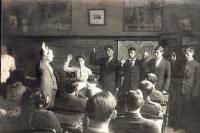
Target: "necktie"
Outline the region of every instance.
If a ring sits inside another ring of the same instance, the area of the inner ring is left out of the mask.
[[[135,61],[135,59],[131,59],[133,60],[130,60],[131,67],[134,67]]]
[[[189,61],[187,61],[185,67],[184,78],[187,78],[188,76],[187,72],[188,74]]]
[[[155,64],[156,68],[159,64],[159,59],[156,59]]]

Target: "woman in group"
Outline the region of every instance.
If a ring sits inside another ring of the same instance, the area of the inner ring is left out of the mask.
[[[90,74],[91,76],[92,74],[91,68],[90,70],[89,68],[85,66],[86,59],[85,56],[81,55],[80,56],[76,56],[76,61],[78,62],[78,66],[74,66],[70,67],[69,65],[71,60],[72,60],[73,57],[70,53],[67,57],[67,60],[64,64],[64,71],[69,72],[74,72],[75,74],[76,81],[77,91],[77,95],[79,91],[79,90],[85,87],[86,87],[87,80]]]

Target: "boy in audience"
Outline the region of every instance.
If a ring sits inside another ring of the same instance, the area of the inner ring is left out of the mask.
[[[69,110],[73,111],[84,112],[85,104],[86,103],[85,99],[81,98],[77,96],[76,95],[76,88],[73,82],[68,84],[67,84],[65,88],[66,89],[66,93],[62,96],[55,99],[55,107],[52,109],[61,110],[66,110],[70,111]]]
[[[147,80],[151,82],[154,86],[151,95],[150,93],[150,98],[153,102],[160,103],[160,104],[164,102],[164,98],[162,93],[155,88],[155,85],[157,80],[157,76],[155,74],[151,73],[150,73],[146,75],[145,78]]]
[[[114,133],[160,133],[159,127],[158,126],[154,121],[143,118],[140,113],[140,108],[144,105],[144,101],[143,96],[141,90],[137,89],[135,90],[129,90],[127,94],[126,95],[126,102],[128,110],[124,117],[120,117],[115,119],[111,124]]]
[[[140,111],[142,116],[146,118],[162,117],[162,114],[161,105],[157,103],[151,101],[150,97],[149,97],[152,92],[154,86],[153,85],[150,81],[144,80],[142,81],[141,81],[138,87],[142,92],[144,97],[144,105],[142,106]]]
[[[85,130],[84,133],[109,133],[109,129],[108,128],[110,120],[115,118],[117,113],[115,109],[117,103],[115,98],[111,93],[107,91],[102,91],[104,92],[100,92],[89,98],[86,104],[86,109],[85,109],[87,117],[89,118],[88,125]]]
[[[23,71],[19,70],[13,70],[15,71],[11,72],[11,74],[9,78],[8,77],[6,84],[7,82],[8,87],[7,85],[7,93],[6,98],[7,100],[11,100],[15,101],[20,102],[21,98],[24,92],[25,93],[27,89],[27,88],[24,84],[25,79],[25,75],[24,75]]]
[[[89,76],[87,82],[88,80],[87,85],[87,86],[79,91],[79,92],[78,96],[84,98],[88,98],[94,95],[99,92],[103,92],[102,91],[101,89],[97,87],[98,83],[98,79],[96,75],[93,74]]]

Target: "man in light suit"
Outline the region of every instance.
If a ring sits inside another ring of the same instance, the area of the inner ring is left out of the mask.
[[[171,77],[171,67],[170,62],[164,59],[163,56],[164,51],[163,47],[159,46],[155,48],[155,59],[150,60],[149,63],[150,72],[148,73],[153,73],[157,76],[156,89],[157,89],[162,92],[166,92],[170,89],[169,88]]]
[[[50,108],[54,106],[54,103],[55,97],[59,88],[58,85],[58,78],[53,69],[49,63],[53,61],[54,55],[53,56],[53,51],[46,46],[45,47],[45,43],[43,43],[42,48],[41,55],[41,59],[39,65],[37,67],[37,76],[39,87],[44,93],[46,97],[47,105],[48,103],[47,108]]]
[[[195,108],[200,108],[200,105],[197,99],[199,99],[200,95],[200,63],[193,59],[194,52],[194,48],[192,47],[190,47],[185,49],[185,56],[186,60],[183,64],[180,73],[181,83],[181,87],[179,92],[180,96],[177,97],[179,97],[178,108],[178,119],[179,125],[180,127],[186,129],[188,131],[191,125],[189,124],[196,119],[195,113],[192,113],[197,109]]]

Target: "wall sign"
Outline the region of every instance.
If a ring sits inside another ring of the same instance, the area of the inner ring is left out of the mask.
[[[59,31],[71,30],[72,24],[72,5],[71,0],[68,0],[64,1],[43,1],[42,3],[42,1],[38,3],[38,11],[39,23],[38,25],[39,31]]]
[[[163,11],[163,0],[142,0],[138,1],[126,0],[124,3],[124,12],[123,21],[123,28],[124,32],[147,32],[162,31]]]

